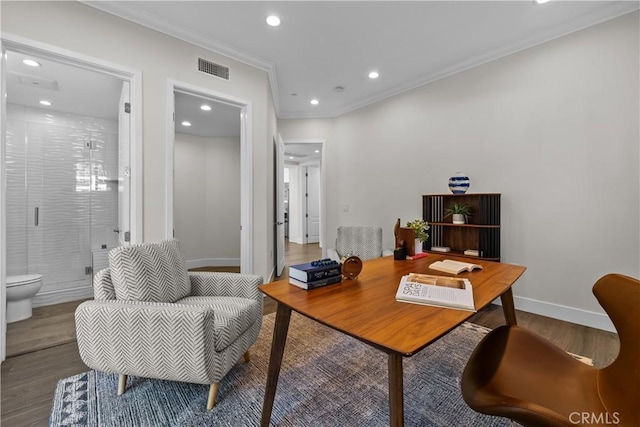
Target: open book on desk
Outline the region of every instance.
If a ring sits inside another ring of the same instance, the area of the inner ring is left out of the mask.
[[[466,310],[476,312],[475,307],[472,286],[468,279],[412,273],[402,277],[396,296],[397,301]]]
[[[434,262],[428,268],[452,274],[458,274],[464,271],[470,272],[475,269],[482,269],[482,266],[476,264],[446,259],[446,260]]]

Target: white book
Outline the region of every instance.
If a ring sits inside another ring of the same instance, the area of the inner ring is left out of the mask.
[[[397,301],[441,307],[459,309],[476,312],[474,301],[472,285],[468,279],[412,273],[402,277],[396,296]]]
[[[452,274],[458,274],[464,271],[470,272],[475,269],[482,269],[481,265],[452,260],[446,259],[448,260],[439,261],[432,263],[428,268]]]

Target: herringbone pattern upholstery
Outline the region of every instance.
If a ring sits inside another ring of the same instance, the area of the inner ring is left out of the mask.
[[[260,305],[257,301],[244,298],[230,297],[186,297],[176,303],[182,305],[189,305],[213,309],[214,323],[213,321],[215,351],[222,351],[240,337],[256,320],[262,316],[262,309]]]
[[[376,258],[381,256],[383,250],[382,245],[382,228],[369,226],[339,226],[337,230],[336,250],[341,257],[351,255],[358,256],[362,261],[366,260]]]
[[[177,239],[172,239],[159,242],[119,247],[109,251],[109,262],[111,277],[114,286],[117,299],[124,300],[166,302],[174,302],[190,294],[190,284],[184,259],[180,253]]]
[[[171,274],[169,266],[176,265],[178,269],[185,264],[179,253],[178,241],[173,240],[135,246],[133,251],[117,248],[110,258],[110,268],[98,272],[94,278],[95,300],[82,303],[76,311],[76,322],[78,345],[82,361],[91,368],[111,373],[206,384],[218,383],[256,340],[262,324],[263,298],[257,287],[263,282],[260,276],[230,273],[186,273],[190,293],[172,302],[159,302],[153,299],[174,297],[183,294],[185,287],[178,274]],[[122,288],[139,279],[145,285],[131,284],[134,290]],[[148,301],[134,300],[141,297],[149,297]],[[180,289],[165,290],[166,286]],[[116,276],[122,281],[116,285]]]
[[[112,282],[109,268],[107,268],[97,272],[94,276],[93,282],[94,290],[94,298],[96,301],[107,300],[116,300],[116,295],[115,290]]]

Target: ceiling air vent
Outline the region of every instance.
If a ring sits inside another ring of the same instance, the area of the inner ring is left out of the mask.
[[[198,58],[198,70],[202,72],[216,76],[224,79],[229,80],[229,68],[219,64],[200,58]]]

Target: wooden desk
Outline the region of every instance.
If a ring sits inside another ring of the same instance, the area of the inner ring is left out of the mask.
[[[263,427],[269,426],[286,339],[292,310],[366,343],[388,354],[390,426],[402,426],[404,421],[403,406],[403,381],[402,358],[412,356],[456,327],[472,316],[473,312],[397,302],[395,296],[401,276],[411,273],[447,274],[427,268],[432,262],[445,259],[456,259],[469,263],[469,258],[459,258],[447,255],[429,254],[429,256],[415,261],[395,261],[392,256],[366,261],[358,280],[344,280],[340,283],[307,291],[289,284],[287,279],[262,285],[260,290],[278,302],[261,423]],[[526,267],[480,260],[473,260],[484,269],[455,276],[469,278],[473,286],[476,309],[480,310],[496,298],[501,297],[505,317],[508,324],[516,324],[511,286],[525,272]]]

